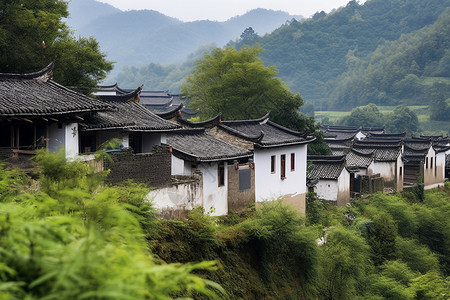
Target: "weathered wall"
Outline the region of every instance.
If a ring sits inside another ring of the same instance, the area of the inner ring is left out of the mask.
[[[301,214],[305,215],[306,213],[306,194],[288,194],[283,196],[283,203],[285,204],[294,206]]]
[[[350,174],[347,170],[344,167],[337,181],[338,190],[337,197],[337,205],[339,206],[343,206],[349,203],[350,201]]]
[[[217,127],[213,127],[207,131],[208,133],[209,134],[219,139],[239,147],[246,149],[253,150],[253,143],[237,137],[226,132],[226,131],[222,130]]]
[[[397,192],[399,192],[403,190],[404,180],[404,164],[402,159],[400,155],[397,159],[396,166],[396,182]],[[401,170],[403,171],[400,172],[400,169]],[[401,176],[400,174],[401,173]]]
[[[439,186],[443,186],[444,182],[445,155],[444,153],[440,153],[436,154],[433,148],[430,149],[425,159],[428,160],[428,168],[426,162],[423,167],[424,181],[424,189],[430,189],[435,188]],[[434,161],[431,163],[431,159]]]
[[[197,169],[202,173],[203,177],[203,205],[205,212],[209,213],[214,216],[226,215],[228,212],[228,203],[227,199],[228,183],[228,166],[225,162],[224,171],[225,175],[223,187],[218,185],[218,163],[200,163]]]
[[[171,181],[171,154],[168,146],[155,146],[152,153],[134,154],[133,150],[129,148],[116,152],[110,152],[109,154],[113,161],[112,163],[108,159],[104,159],[104,169],[110,169],[110,173],[105,180],[110,183],[115,183],[130,179],[144,183],[151,187],[158,187],[168,185]]]
[[[70,160],[71,160],[75,159],[79,152],[79,140],[78,123],[69,123],[65,125],[65,139],[64,143],[66,158]],[[64,124],[63,127],[64,129]]]
[[[392,187],[396,184],[396,179],[397,181],[396,174],[397,166],[395,161],[393,162],[382,162],[376,161],[374,165],[374,173],[379,173],[380,175],[384,180],[384,182],[385,186]]]
[[[337,203],[338,195],[338,185],[337,180],[319,180],[319,181],[314,188],[314,192],[316,193],[318,198],[322,200],[332,201],[336,203]]]
[[[358,185],[357,189],[359,189],[359,193],[362,194],[369,194],[379,192],[383,192],[384,188],[384,181],[382,177],[380,177],[380,174],[373,174],[375,175],[367,176],[359,176],[355,181],[355,185]]]
[[[169,186],[164,187],[150,191],[146,198],[147,200],[152,202],[154,207],[159,211],[161,217],[168,219],[177,219],[186,217],[187,213],[195,207],[202,206],[203,199],[202,176],[198,173],[191,176],[174,176]]]
[[[249,207],[249,205],[255,203],[255,174],[254,170],[247,164],[243,165],[241,164],[237,170],[234,165],[228,165],[228,211],[241,212]],[[244,190],[240,188],[239,179],[240,170],[250,170],[250,188]]]

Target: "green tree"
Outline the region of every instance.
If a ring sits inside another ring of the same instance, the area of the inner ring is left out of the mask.
[[[412,134],[418,131],[419,127],[419,121],[417,115],[414,111],[409,108],[405,106],[397,106],[392,113],[385,115],[385,120],[386,130],[389,132],[403,132],[405,129],[408,133]]]
[[[54,77],[57,82],[67,86],[82,86],[86,93],[96,86],[98,81],[105,78],[107,72],[112,71],[112,63],[105,59],[106,55],[100,51],[98,43],[92,38],[74,38],[62,19],[68,17],[67,2],[60,0],[45,0],[39,1],[27,0],[19,1],[0,1],[0,72],[9,73],[21,73],[34,72],[46,66],[49,62],[54,61],[56,65],[54,72]]]
[[[149,230],[149,222],[157,218],[148,212],[152,208],[142,202],[141,196],[147,189],[139,190],[137,186],[107,187],[97,180],[92,181],[93,169],[80,162],[66,162],[63,153],[49,154],[42,150],[35,160],[39,167],[36,171],[41,189],[29,189],[16,173],[0,168],[0,191],[8,189],[13,191],[0,198],[0,299],[172,299],[173,295],[188,296],[200,293],[209,298],[218,298],[217,291],[224,291],[216,284],[192,274],[193,270],[209,270],[214,263],[206,262],[195,264],[169,264],[157,265],[153,256],[148,250],[148,244],[143,229]],[[18,188],[22,189],[20,193],[13,192]],[[143,222],[142,217],[149,218]]]
[[[277,71],[274,66],[266,67],[257,55],[264,50],[258,47],[251,47],[245,46],[239,51],[233,48],[220,49],[216,48],[210,53],[205,53],[204,58],[198,61],[182,90],[183,94],[192,100],[190,105],[204,118],[209,118],[221,112],[224,119],[246,119],[257,118],[263,115],[268,111],[276,112],[281,106],[295,112],[303,103],[300,94],[293,94],[280,79],[276,77]]]
[[[355,231],[340,227],[327,231],[326,242],[322,247],[321,252],[321,265],[320,291],[323,296],[322,299],[354,299],[358,292],[359,287],[362,286],[369,269],[369,248],[362,237],[359,236]]]
[[[432,87],[431,98],[429,106],[430,114],[430,119],[440,121],[450,121],[450,108],[447,103],[445,98],[445,94],[446,84],[442,82],[435,82]]]
[[[341,123],[348,126],[361,126],[368,127],[383,126],[383,114],[379,111],[377,106],[371,102],[370,104],[352,109],[350,115],[342,118]]]

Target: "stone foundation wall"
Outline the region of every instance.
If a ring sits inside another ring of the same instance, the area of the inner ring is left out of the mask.
[[[228,167],[228,210],[239,213],[247,209],[250,205],[255,203],[255,173],[254,169],[249,167],[250,164],[240,165],[238,170],[232,163]],[[250,178],[250,188],[243,190],[240,189],[240,185],[239,178],[240,170],[249,170],[251,175]]]
[[[110,170],[110,172],[106,179],[106,182],[111,183],[115,183],[130,179],[139,182],[147,184],[150,187],[159,187],[167,185],[171,182],[171,154],[168,146],[155,146],[152,153],[135,154],[131,148],[123,149],[120,151],[108,153],[112,161],[106,158],[103,160],[104,170]]]
[[[161,218],[168,219],[185,219],[189,211],[198,206],[203,206],[203,201],[202,174],[197,174],[197,173],[191,176],[173,176],[171,183],[167,186],[150,191],[146,197],[147,201],[151,201],[159,213]]]

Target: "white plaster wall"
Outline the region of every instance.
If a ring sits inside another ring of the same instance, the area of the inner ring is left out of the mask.
[[[338,181],[334,180],[319,180],[319,181],[314,188],[314,191],[319,199],[330,201],[337,201],[338,191]]]
[[[284,147],[278,147],[260,150],[255,150],[254,154],[255,170],[255,194],[256,202],[259,202],[267,200],[273,200],[281,196],[289,194],[293,196],[306,193],[306,151],[307,147],[305,143],[304,145],[299,145]],[[281,166],[281,154],[286,154],[286,179],[282,180],[280,172]],[[271,173],[271,156],[276,155],[275,173]],[[291,153],[295,153],[295,170],[291,172]]]
[[[198,170],[202,171],[203,179],[203,207],[206,213],[209,213],[214,216],[226,215],[228,212],[228,202],[227,198],[228,190],[228,172],[227,168],[228,164],[225,162],[224,168],[224,172],[225,176],[224,181],[224,185],[220,187],[218,185],[218,163],[203,163],[198,165]]]
[[[49,151],[51,152],[55,152],[57,151],[65,145],[65,129],[64,124],[62,128],[58,128],[58,124],[54,123],[48,126],[49,147]]]
[[[356,134],[355,138],[359,140],[366,138],[366,135],[364,134],[360,131]]]
[[[192,173],[192,169],[190,163],[178,158],[173,155],[171,155],[172,160],[171,175],[191,175]]]
[[[374,169],[375,168],[374,165],[374,161],[372,161],[367,168],[367,174],[365,174],[370,176],[374,174],[375,174]]]
[[[374,174],[379,173],[382,178],[384,178],[385,183],[386,182],[391,182],[395,180],[396,168],[396,162],[378,162],[378,161],[374,163]]]
[[[152,152],[152,150],[153,146],[157,145],[161,145],[161,134],[159,133],[146,133],[142,135],[142,152],[144,153],[148,153]]]
[[[71,159],[75,159],[79,152],[79,140],[78,123],[70,123],[66,125],[65,126],[65,142],[64,144],[65,148],[66,158]],[[64,129],[64,124],[63,127]]]
[[[440,182],[442,179],[442,183],[444,183],[445,179],[445,160],[446,154],[445,152],[441,152],[436,154],[436,158],[437,176],[439,178],[437,178]]]
[[[150,191],[147,195],[146,198],[147,201],[152,201],[155,208],[160,211],[165,210],[174,210],[181,209],[190,210],[197,206],[202,206],[202,191],[198,184],[192,183],[186,183],[158,189]]]
[[[404,174],[404,164],[402,159],[400,155],[397,159],[397,167],[396,171],[397,183],[397,192],[401,191],[403,190]],[[402,174],[400,177],[400,168],[402,168]]]

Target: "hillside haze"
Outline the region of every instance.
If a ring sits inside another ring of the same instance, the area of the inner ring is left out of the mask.
[[[182,62],[191,53],[203,45],[208,44],[224,45],[231,40],[236,40],[247,27],[251,27],[260,35],[270,32],[279,27],[287,21],[295,18],[301,20],[301,16],[294,16],[284,12],[261,9],[252,10],[241,16],[234,17],[224,22],[220,22],[207,20],[191,22],[183,22],[177,19],[169,17],[153,10],[138,10],[122,11],[109,5],[92,0],[78,0],[69,2],[69,10],[70,16],[66,23],[74,30],[76,35],[87,36],[94,36],[99,42],[103,51],[107,53],[109,59],[116,62],[116,71],[123,65],[143,65],[151,62],[166,63]]]

